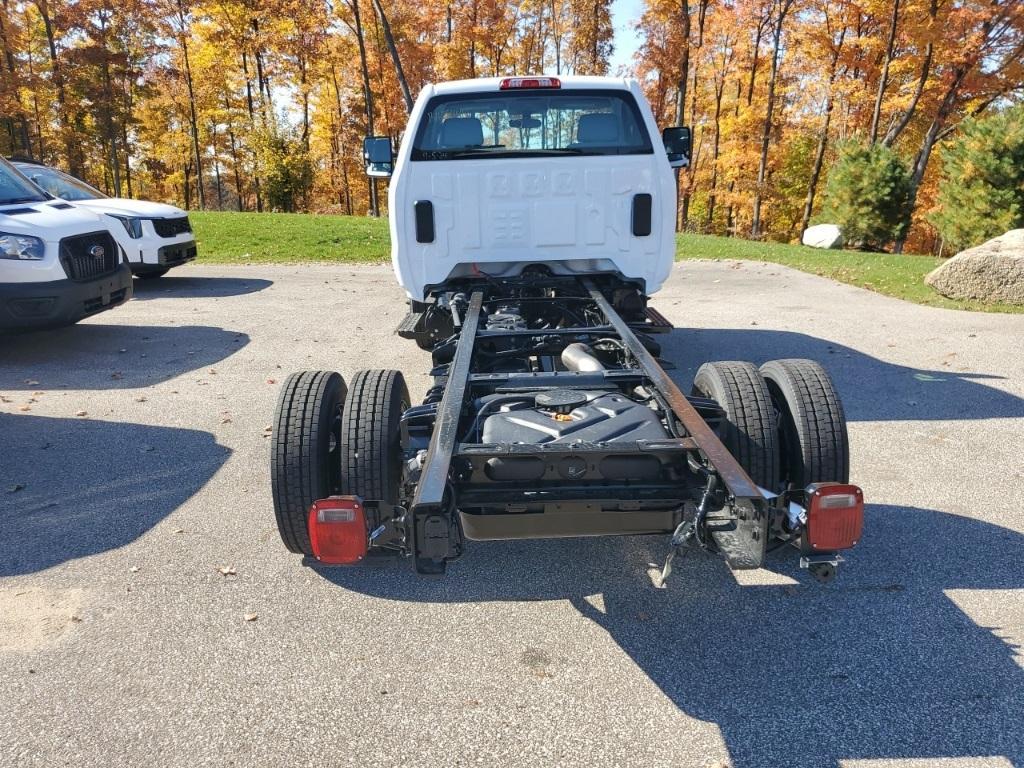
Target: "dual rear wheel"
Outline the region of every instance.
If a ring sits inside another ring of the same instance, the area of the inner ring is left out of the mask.
[[[347,387],[340,374],[328,371],[307,371],[293,374],[286,380],[279,399],[273,425],[271,464],[272,489],[276,521],[283,542],[291,552],[312,556],[306,518],[313,501],[333,495],[351,495],[392,505],[399,504],[402,476],[401,416],[409,405],[410,398],[402,373],[394,370],[367,370],[358,372]]]
[[[755,483],[766,490],[777,492],[790,488],[802,488],[812,483],[830,481],[847,483],[849,475],[849,453],[846,421],[843,409],[829,375],[816,361],[799,359],[769,361],[759,368],[748,362],[715,362],[702,365],[695,376],[693,394],[716,400],[726,415],[717,428],[719,437]]]

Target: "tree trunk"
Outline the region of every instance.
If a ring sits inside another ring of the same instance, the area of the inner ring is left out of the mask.
[[[254,131],[256,127],[255,120],[255,110],[251,79],[248,64],[248,57],[244,47],[241,52],[243,72],[246,86],[246,97],[250,132]],[[257,212],[263,212],[263,205],[260,176],[258,170],[255,154],[253,154],[253,180],[256,208]]]
[[[809,224],[813,209],[817,189],[823,166],[823,162],[828,142],[828,135],[832,116],[834,109],[834,86],[838,69],[838,61],[847,30],[845,25],[840,33],[838,44],[833,49],[830,64],[825,112],[817,146],[802,217],[800,228],[801,239]]]
[[[893,6],[887,38],[887,44],[873,110],[869,134],[870,138],[870,143],[874,144],[877,140],[882,106],[885,90],[887,86],[890,66],[893,56],[896,33],[898,24],[900,0],[893,0]]]
[[[108,139],[110,154],[110,164],[115,197],[122,198],[122,191],[120,165],[117,149],[117,143],[118,135],[113,121],[114,107],[114,100],[106,37],[106,17],[100,13],[100,20],[102,36],[101,41],[103,59],[102,64],[103,92],[106,103],[104,110],[104,128]]]
[[[307,71],[307,63],[304,54],[301,53],[297,56],[300,75],[300,83],[302,107],[302,118],[301,123],[302,127],[301,138],[301,142],[305,150],[308,152],[310,148],[310,104]]]
[[[230,103],[226,93],[224,99],[227,118],[227,126],[230,148],[232,159],[233,172],[237,201],[237,210],[240,212],[244,210],[243,197],[243,192],[240,175],[239,164],[236,141],[232,122],[230,116]]]
[[[908,207],[911,215],[916,206],[917,195],[928,165],[932,151],[941,131],[954,109],[960,88],[969,68],[962,64],[955,69],[953,77],[936,114],[922,140],[922,144],[915,161],[911,177],[910,194]],[[906,238],[906,233],[895,243],[894,252],[902,253]]]
[[[926,46],[926,50],[917,84],[910,103],[899,120],[890,127],[882,141],[883,146],[892,146],[909,123],[915,112],[927,81],[929,77],[934,53],[934,44],[930,39]],[[938,9],[938,0],[931,0],[929,12],[930,18],[934,24]]]
[[[692,67],[692,81],[690,87],[690,125],[695,127],[698,123],[697,104],[699,91],[698,86],[698,76],[700,68],[700,61],[699,54],[703,47],[704,28],[709,0],[701,0],[698,7],[696,45],[697,54]],[[680,229],[685,231],[689,224],[689,212],[695,180],[700,145],[698,144],[690,163],[685,171],[686,183],[680,215],[681,223]]]
[[[125,179],[128,197],[134,198],[133,182],[131,170],[131,148],[129,140],[128,126],[134,117],[134,104],[132,94],[132,85],[130,81],[126,81],[124,93],[125,103],[125,113],[121,121],[121,140],[124,156]]]
[[[406,106],[407,113],[411,113],[413,105],[413,99],[402,65],[399,53],[391,29],[390,25],[380,0],[373,0],[378,14],[386,43],[395,68],[396,74]]]
[[[691,22],[689,6],[689,0],[680,0],[681,36],[680,71],[677,83],[676,96],[675,125],[680,126],[684,125],[685,117],[686,100],[689,77],[690,44]],[[685,194],[680,194],[680,183],[682,179],[681,169],[675,168],[675,175],[676,188],[680,201],[676,214],[676,231],[681,231],[685,224],[688,199]]]
[[[191,209],[191,184],[190,180],[191,164],[187,159],[183,166],[183,190],[184,206],[186,210]]]
[[[762,130],[760,158],[755,190],[751,231],[751,236],[756,239],[761,237],[761,214],[763,191],[766,179],[768,158],[775,103],[775,94],[778,75],[780,51],[784,20],[794,0],[778,0],[778,15],[774,25],[773,51],[769,78],[766,110]]]
[[[42,120],[39,103],[39,93],[36,89],[32,89],[32,95],[33,113],[34,117],[36,134],[36,142],[39,153],[37,159],[44,161],[46,160],[47,150],[42,132]],[[30,82],[35,80],[35,74],[31,55],[28,59],[29,76]]]
[[[15,117],[9,118],[11,142],[12,151],[16,151],[16,136],[20,135],[20,139],[22,148],[21,152],[27,157],[32,157],[32,148],[28,126],[28,119],[18,98],[17,116],[20,120],[20,132],[15,127]],[[2,41],[4,59],[10,78],[10,87],[16,95],[18,84],[14,56],[7,39],[7,33],[3,16],[0,16],[0,41]],[[3,9],[7,12],[7,4],[5,0]]]
[[[359,8],[359,0],[349,0],[350,6],[353,12],[360,60],[364,97],[367,136],[374,136],[374,121],[373,98],[371,89],[365,43]],[[379,217],[380,213],[375,179],[371,177],[368,179],[370,212],[373,217]]]
[[[708,231],[712,231],[716,201],[718,161],[720,153],[720,127],[721,109],[725,84],[725,73],[723,72],[722,80],[715,88],[715,105],[713,121],[714,135],[711,164],[712,168],[708,200],[708,206],[705,229]]]
[[[383,42],[381,26],[375,13],[373,16],[373,28],[376,58],[377,61],[382,62],[386,56],[385,50],[385,43]],[[392,129],[391,131],[392,122],[389,110],[389,100],[385,98],[380,102],[384,127],[382,131],[383,135],[392,135]],[[383,66],[378,66],[377,70],[378,82],[381,93],[388,93],[388,85],[385,79],[385,74]]]
[[[72,123],[68,111],[63,72],[57,51],[53,26],[49,11],[48,0],[36,0],[35,4],[43,21],[51,64],[51,70],[52,80],[57,92],[58,114],[62,130],[62,136],[69,173],[74,176],[82,176],[82,171],[81,153],[72,134]]]
[[[182,0],[177,0],[178,15],[181,26],[179,37],[179,42],[182,51],[189,105],[189,117],[195,164],[197,193],[200,209],[205,209],[205,192],[203,182],[202,159],[199,141],[198,122],[194,91],[185,26],[186,22],[186,13]]]
[[[680,71],[677,86],[677,100],[675,116],[675,124],[679,126],[683,125],[685,121],[685,110],[689,73],[691,19],[688,0],[681,0],[680,5],[681,32]]]
[[[269,79],[264,66],[262,48],[259,41],[260,33],[259,22],[257,18],[251,18],[251,25],[254,35],[254,44],[253,57],[256,65],[257,85],[260,94],[261,110],[265,126],[268,120],[272,123],[275,122]]]

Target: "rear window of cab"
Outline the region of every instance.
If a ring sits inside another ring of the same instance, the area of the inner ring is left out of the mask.
[[[618,90],[533,90],[459,94],[436,96],[429,101],[415,135],[411,156],[414,161],[523,157],[652,154],[651,140],[635,100],[629,92]]]

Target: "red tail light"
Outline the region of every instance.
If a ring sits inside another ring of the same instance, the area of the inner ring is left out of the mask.
[[[559,79],[554,77],[515,77],[511,78],[504,78],[500,81],[499,90],[522,89],[538,89],[542,88],[555,89],[560,88],[561,84]]]
[[[813,484],[807,488],[807,511],[806,534],[807,540],[812,550],[831,551],[850,548],[857,544],[862,532],[864,503],[862,489],[853,485],[833,483]]]
[[[315,501],[310,508],[308,523],[308,530],[313,553],[318,561],[331,565],[354,564],[363,559],[368,551],[368,536],[365,511],[360,498],[355,496],[334,496]]]

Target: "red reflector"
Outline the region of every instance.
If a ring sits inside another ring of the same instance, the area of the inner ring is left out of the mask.
[[[555,88],[560,88],[561,84],[559,79],[554,77],[515,77],[511,78],[504,78],[500,81],[499,90],[522,89]]]
[[[313,553],[318,561],[331,565],[354,564],[364,558],[368,549],[368,535],[364,508],[360,497],[350,496],[335,496],[315,501],[311,506],[308,519],[308,530]]]
[[[809,486],[806,490],[807,496],[807,512],[806,537],[812,549],[824,551],[847,549],[857,544],[862,534],[864,501],[861,489],[854,485],[831,483],[822,483]]]

